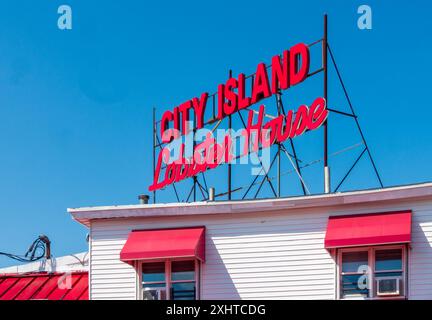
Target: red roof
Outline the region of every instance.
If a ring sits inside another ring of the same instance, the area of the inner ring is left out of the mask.
[[[88,300],[88,272],[73,272],[69,274],[63,273],[52,273],[40,272],[42,273],[14,274],[0,275],[0,300],[84,300]]]

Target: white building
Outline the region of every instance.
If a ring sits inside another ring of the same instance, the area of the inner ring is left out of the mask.
[[[310,196],[261,200],[132,205],[68,209],[74,219],[88,227],[90,232],[89,251],[89,299],[150,299],[155,298],[182,299],[344,299],[352,298],[371,299],[432,299],[432,183],[380,189]]]

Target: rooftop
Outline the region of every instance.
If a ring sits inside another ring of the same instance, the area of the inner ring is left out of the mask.
[[[88,300],[88,271],[82,272],[58,273],[42,272],[23,274],[16,274],[0,275],[0,300]]]
[[[126,205],[71,208],[67,210],[76,221],[88,226],[91,220],[98,219],[126,218],[139,217],[174,216],[196,215],[219,214],[232,214],[249,212],[254,211],[266,211],[289,210],[295,209],[354,204],[362,204],[374,202],[381,202],[398,200],[425,199],[432,199],[432,182],[423,183],[376,189],[325,194],[280,198],[245,200],[219,201],[207,201],[187,203],[167,203]]]

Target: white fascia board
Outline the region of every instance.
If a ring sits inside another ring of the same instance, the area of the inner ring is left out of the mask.
[[[326,194],[280,198],[249,200],[219,201],[208,202],[176,203],[144,204],[93,207],[71,208],[67,209],[74,219],[83,224],[89,226],[90,221],[94,219],[122,218],[141,217],[172,216],[219,214],[233,214],[237,213],[270,211],[333,206],[355,204],[359,203],[363,204],[373,202],[398,200],[397,201],[407,200],[415,198],[432,198],[432,183],[418,184],[386,188]]]

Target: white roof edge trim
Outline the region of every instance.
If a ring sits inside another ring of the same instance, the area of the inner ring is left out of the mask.
[[[117,218],[145,217],[160,216],[176,216],[206,214],[216,214],[248,212],[252,210],[268,211],[275,210],[295,208],[304,208],[322,206],[344,205],[379,201],[408,199],[422,197],[432,197],[432,183],[425,183],[393,187],[336,193],[284,198],[259,199],[255,200],[244,200],[205,202],[185,203],[173,203],[124,205],[92,207],[72,208],[67,209],[74,219],[83,224],[88,226],[90,220],[96,219]]]

